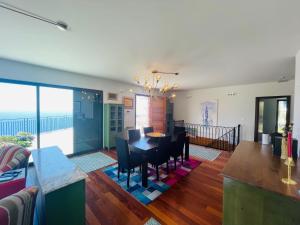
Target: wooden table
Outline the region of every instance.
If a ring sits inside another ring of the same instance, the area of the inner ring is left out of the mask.
[[[157,132],[150,132],[146,134],[147,137],[154,138],[159,138],[167,136],[163,133]]]
[[[271,224],[282,225],[300,225],[300,161],[298,160],[295,167],[292,168],[292,178],[297,181],[298,185],[287,185],[281,182],[281,178],[287,177],[287,167],[279,156],[273,155],[271,145],[263,145],[253,142],[242,141],[238,146],[225,167],[223,173],[224,177],[223,218],[223,225],[254,225],[267,225]]]
[[[130,142],[129,141],[129,145],[135,148],[136,152],[137,152],[146,156],[145,158],[147,158],[147,154],[149,154],[149,152],[154,150],[157,149],[159,143],[150,138],[144,137],[143,137],[136,141]],[[147,179],[148,175],[148,160],[145,160],[142,165],[142,185],[143,187],[147,187],[148,185]]]
[[[150,152],[158,148],[158,143],[157,138],[141,137],[140,139],[135,141],[129,142],[129,145],[133,147],[136,151],[137,152],[146,156],[145,158],[147,158],[147,154],[150,154]],[[148,162],[146,159],[142,165],[142,185],[143,187],[147,187],[148,185],[148,179],[147,181],[148,173]],[[185,160],[189,160],[189,138],[187,135],[185,142]],[[175,142],[176,140],[176,136],[172,136],[172,142]]]

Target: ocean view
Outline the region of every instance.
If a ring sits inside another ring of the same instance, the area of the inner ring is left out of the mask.
[[[37,118],[35,112],[0,112],[0,136],[16,136],[20,132],[27,132],[34,135],[37,134]],[[40,129],[41,133],[45,132],[49,132],[57,130],[65,129],[73,127],[73,117],[72,113],[64,112],[47,112],[41,113],[40,124]]]
[[[36,112],[2,112],[4,111],[0,112],[0,120],[9,119],[13,119],[30,118],[36,118]],[[41,117],[45,117],[60,116],[72,116],[72,113],[66,112],[42,112],[41,115]]]

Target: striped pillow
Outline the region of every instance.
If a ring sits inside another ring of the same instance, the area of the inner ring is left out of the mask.
[[[5,145],[0,147],[0,173],[3,172],[9,171],[9,170],[21,168],[25,166],[26,166],[25,163],[29,157],[31,153],[23,147],[15,145]]]
[[[9,196],[0,200],[0,224],[3,225],[32,225],[33,223],[33,219],[35,203],[38,190],[37,187],[32,187],[24,189],[17,193]]]

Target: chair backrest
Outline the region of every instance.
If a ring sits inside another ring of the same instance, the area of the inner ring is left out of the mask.
[[[128,130],[128,135],[129,141],[135,141],[140,139],[141,137],[140,130],[138,129],[130,129],[132,130]]]
[[[0,200],[0,224],[3,225],[33,225],[34,208],[35,208],[36,197],[38,192],[38,188],[36,187],[30,187],[19,191],[19,192],[4,198]]]
[[[184,127],[184,120],[176,120],[178,121],[174,121],[174,125],[180,127]]]
[[[29,151],[22,147],[17,145],[3,145],[0,149],[0,172],[5,172],[9,170],[17,169],[22,168],[27,168],[28,162],[29,157],[31,153]]]
[[[162,162],[164,162],[168,160],[170,155],[171,145],[171,136],[167,136],[159,139],[159,143],[158,148],[156,152],[156,160]]]
[[[174,135],[176,135],[180,133],[185,132],[185,127],[183,126],[174,126],[174,132],[173,130]]]
[[[144,127],[144,134],[147,135],[145,134],[150,133],[154,131],[153,127]]]
[[[179,152],[183,151],[184,146],[185,142],[186,132],[181,132],[177,134],[176,145],[176,150]]]
[[[129,168],[129,160],[130,160],[128,143],[125,139],[117,137],[116,142],[116,147],[118,160],[118,164],[123,168]]]

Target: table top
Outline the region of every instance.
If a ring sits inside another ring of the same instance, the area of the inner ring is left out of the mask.
[[[147,137],[151,137],[156,138],[164,137],[167,136],[163,133],[157,132],[150,132],[146,134]]]
[[[45,194],[57,190],[68,185],[84,179],[88,176],[77,167],[72,161],[67,158],[58,147],[54,146],[53,147],[43,148],[36,150],[32,151],[33,162],[34,164],[37,177],[40,187],[44,195]]]
[[[147,151],[152,150],[158,147],[158,142],[154,141],[150,138],[146,137],[141,137],[140,139],[135,141],[129,142],[129,145],[134,147],[138,149],[143,151]]]
[[[223,176],[257,187],[299,200],[300,200],[300,161],[298,160],[295,167],[292,167],[292,179],[296,180],[297,185],[287,185],[281,182],[282,178],[287,176],[287,167],[281,159],[277,156],[272,153],[272,145],[262,145],[255,142],[244,141],[239,144],[223,170]]]

